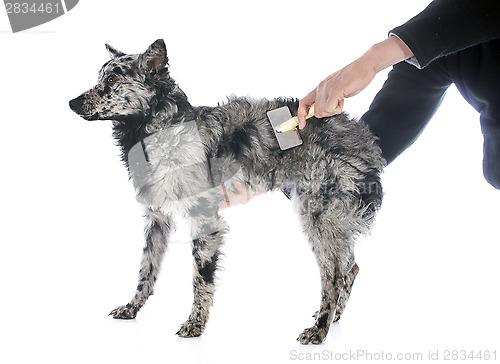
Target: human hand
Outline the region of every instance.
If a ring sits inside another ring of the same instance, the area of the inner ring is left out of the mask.
[[[355,96],[368,86],[378,72],[390,66],[413,56],[413,53],[402,40],[395,36],[390,36],[389,38],[372,46],[367,52],[350,64],[329,76],[324,80],[313,90],[300,101],[298,110],[299,128],[303,129],[306,124],[305,118],[311,105],[315,104],[315,116],[319,118],[330,116],[341,113],[344,106],[344,99],[350,97]]]
[[[356,95],[364,89],[372,81],[376,74],[375,68],[371,66],[369,61],[362,57],[338,71],[330,75],[300,101],[298,110],[299,128],[303,129],[306,124],[305,118],[308,112],[309,107],[313,104],[315,105],[314,111],[316,117],[321,118],[339,114],[343,111],[344,103],[344,99]]]
[[[222,185],[221,188],[223,194],[225,198],[219,205],[219,211],[226,209],[226,208],[248,203],[248,202],[259,194],[253,192],[242,182],[238,180],[233,179],[231,181],[237,192],[233,192],[229,190]]]

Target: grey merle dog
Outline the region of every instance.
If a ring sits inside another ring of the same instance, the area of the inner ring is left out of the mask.
[[[138,283],[134,297],[128,304],[117,308],[110,313],[115,319],[133,319],[152,293],[172,228],[172,215],[181,212],[191,221],[193,235],[192,250],[194,258],[194,274],[193,278],[194,300],[190,316],[177,333],[180,337],[193,337],[201,335],[207,323],[215,289],[214,279],[223,238],[228,228],[218,210],[219,203],[224,199],[224,193],[213,193],[215,187],[222,186],[237,172],[244,184],[257,193],[281,189],[290,192],[304,230],[320,267],[322,298],[313,326],[303,331],[297,339],[303,344],[319,344],[325,339],[331,323],[338,320],[344,309],[358,270],[353,253],[354,240],[358,234],[368,232],[382,199],[380,173],[385,163],[375,139],[366,125],[343,114],[319,120],[313,117],[301,133],[303,145],[285,151],[281,151],[266,115],[267,111],[286,106],[296,115],[299,100],[279,98],[274,100],[242,98],[233,98],[215,107],[193,107],[169,73],[165,43],[160,39],[150,45],[143,54],[127,55],[106,44],[111,59],[101,68],[98,84],[70,102],[70,108],[86,120],[112,120],[114,136],[122,152],[122,158],[134,182],[139,202],[145,205],[147,222],[144,247]]]

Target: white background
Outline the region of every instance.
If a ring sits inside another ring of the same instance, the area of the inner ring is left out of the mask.
[[[215,304],[204,336],[194,339],[179,339],[173,334],[189,314],[192,296],[190,247],[181,233],[171,243],[155,293],[134,321],[118,321],[106,316],[110,310],[129,301],[135,288],[143,242],[143,217],[111,136],[111,122],[82,120],[68,108],[68,101],[92,86],[107,55],[104,42],[128,53],[140,53],[159,37],[167,42],[171,73],[195,105],[214,105],[231,94],[259,97],[291,96],[302,97],[328,75],[360,56],[370,45],[385,38],[388,31],[424,9],[428,0],[403,2],[398,0],[360,1],[141,1],[135,2],[82,0],[71,12],[51,22],[19,34],[11,34],[6,14],[0,14],[1,108],[1,185],[0,272],[1,286],[0,359],[1,363],[285,363],[306,354],[367,350],[371,353],[424,353],[449,350],[499,350],[499,215],[500,193],[487,184],[481,175],[482,143],[478,114],[452,88],[428,128],[414,146],[387,168],[383,177],[385,200],[372,236],[361,239],[356,249],[360,272],[342,321],[332,326],[326,342],[318,347],[302,347],[295,340],[301,331],[311,325],[320,300],[319,271],[287,199],[280,193],[271,193],[224,212],[231,224]],[[346,102],[345,108],[352,116],[361,117],[387,76],[383,71],[364,93]]]

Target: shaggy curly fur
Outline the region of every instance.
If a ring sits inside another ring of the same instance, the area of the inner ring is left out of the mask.
[[[127,55],[107,45],[112,59],[102,67],[97,85],[70,102],[70,107],[87,120],[113,120],[114,135],[122,151],[122,157],[134,182],[139,200],[146,207],[148,223],[145,231],[146,241],[135,297],[127,304],[110,312],[114,318],[133,319],[152,293],[172,226],[171,215],[180,211],[191,221],[193,237],[194,275],[193,279],[194,299],[191,315],[176,333],[183,337],[201,336],[207,322],[215,288],[214,279],[220,248],[227,225],[218,213],[219,202],[225,197],[219,187],[238,171],[240,179],[252,190],[258,193],[280,189],[292,190],[292,199],[320,268],[322,288],[321,304],[314,325],[303,332],[297,339],[304,344],[320,344],[326,336],[332,321],[338,320],[345,306],[358,268],[354,261],[353,246],[357,234],[368,232],[382,199],[382,189],[379,176],[384,165],[380,150],[366,125],[343,114],[320,120],[312,118],[301,134],[303,145],[284,151],[280,150],[266,115],[267,111],[286,106],[296,115],[298,104],[296,99],[255,100],[247,98],[232,98],[217,107],[193,107],[167,71],[168,60],[163,40],[156,40],[143,55]]]

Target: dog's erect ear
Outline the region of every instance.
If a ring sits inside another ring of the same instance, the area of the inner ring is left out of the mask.
[[[105,44],[107,50],[111,59],[119,57],[124,55],[126,54],[116,49],[108,44]]]
[[[149,78],[153,78],[158,72],[168,64],[168,59],[165,44],[163,39],[158,39],[153,43],[149,46],[145,53],[141,54],[140,59],[140,66]]]
[[[124,55],[126,54],[114,48],[108,44],[105,44],[107,50],[109,54],[111,59],[116,58]]]

